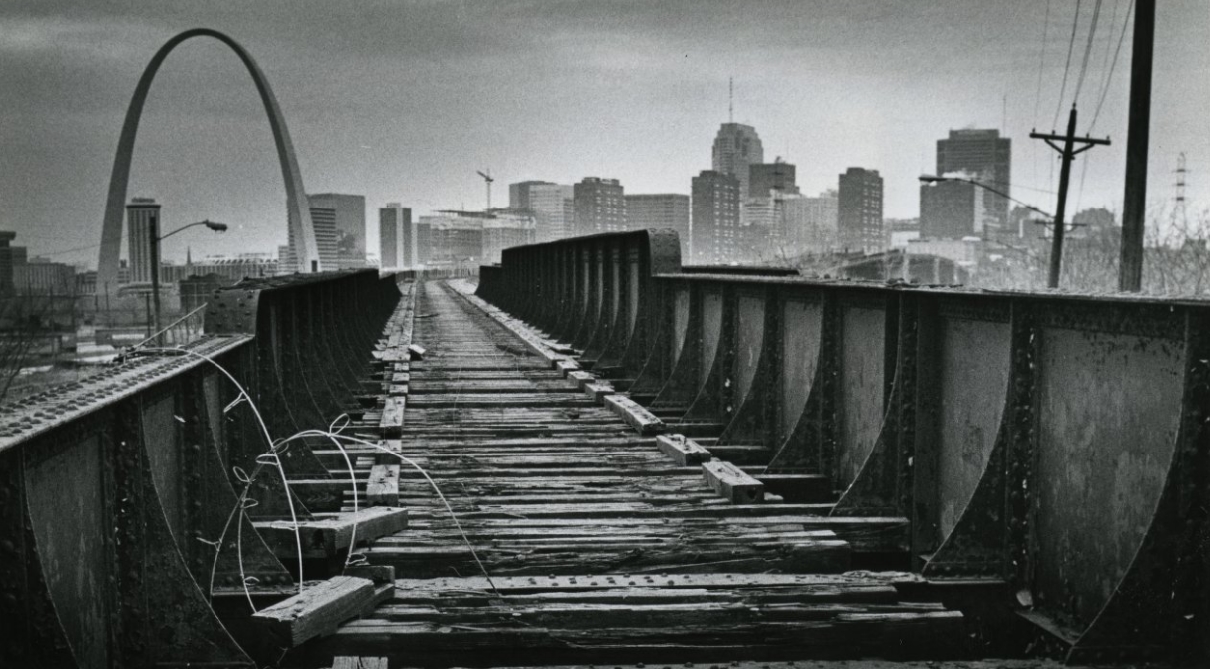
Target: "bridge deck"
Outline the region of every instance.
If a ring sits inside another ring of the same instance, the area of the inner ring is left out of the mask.
[[[308,663],[332,656],[389,656],[391,666],[537,665],[564,662],[605,663],[926,656],[935,659],[962,654],[963,617],[933,601],[913,601],[903,594],[918,578],[901,572],[848,571],[872,556],[900,550],[904,518],[828,518],[831,499],[735,505],[713,493],[699,467],[682,467],[559,374],[519,338],[443,282],[418,286],[413,341],[426,349],[422,360],[412,360],[402,439],[381,442],[423,468],[443,492],[462,529],[418,470],[402,466],[399,503],[410,510],[408,529],[375,541],[364,551],[370,563],[396,567],[396,594],[365,617],[342,625],[335,634],[294,651]],[[400,462],[389,453],[365,448],[348,451],[363,482],[371,465]],[[371,409],[352,425],[354,433],[374,433],[381,414]],[[349,476],[341,453],[319,452],[332,471]]]

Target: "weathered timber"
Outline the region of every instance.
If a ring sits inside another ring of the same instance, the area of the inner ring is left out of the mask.
[[[406,398],[393,396],[385,399],[385,403],[379,423],[382,433],[386,437],[398,437],[402,436],[402,428],[404,421],[404,413],[406,405]]]
[[[374,602],[375,584],[367,579],[345,576],[335,576],[325,581],[309,584],[301,593],[259,611],[252,616],[254,622],[264,628],[274,639],[288,647],[297,646],[314,637],[335,631],[339,624],[360,614]]]
[[[762,502],[764,498],[764,484],[750,476],[738,467],[728,462],[716,459],[702,463],[702,471],[708,484],[721,496],[735,504],[750,504]]]
[[[680,466],[694,466],[699,465],[711,459],[711,453],[693,440],[679,434],[659,435],[655,441],[660,451],[672,459]]]
[[[338,556],[357,542],[364,542],[402,530],[407,526],[408,514],[406,509],[383,507],[373,507],[358,511],[298,522],[298,534],[301,539],[303,558],[329,558]],[[269,546],[280,558],[295,558],[298,553],[294,522],[286,520],[273,521],[261,521],[253,524]]]
[[[394,507],[399,505],[399,487],[400,465],[396,464],[373,465],[366,486],[366,503],[371,506],[389,506]]]
[[[648,435],[655,434],[664,430],[665,426],[664,422],[649,411],[629,398],[621,395],[611,395],[604,398],[605,407],[619,417],[641,435]]]
[[[388,657],[370,657],[338,656],[333,659],[332,669],[388,669]]]

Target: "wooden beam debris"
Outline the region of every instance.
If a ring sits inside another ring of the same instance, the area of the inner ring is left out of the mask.
[[[750,504],[759,503],[764,500],[764,484],[752,477],[730,462],[714,459],[702,464],[702,469],[707,482],[714,491],[734,504]]]

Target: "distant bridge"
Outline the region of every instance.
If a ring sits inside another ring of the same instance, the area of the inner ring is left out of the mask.
[[[346,272],[252,281],[219,291],[207,312],[207,337],[179,351],[146,350],[96,377],[4,407],[0,432],[0,621],[8,632],[0,657],[3,666],[252,666],[253,660],[287,666],[529,666],[872,658],[937,660],[1042,655],[1077,663],[1206,657],[1210,635],[1210,537],[1206,517],[1210,470],[1210,304],[1129,297],[1007,293],[682,270],[674,232],[604,234],[505,250],[501,265],[481,268],[477,284],[442,277]],[[409,463],[423,467],[442,496]],[[298,596],[299,565],[308,584]]]

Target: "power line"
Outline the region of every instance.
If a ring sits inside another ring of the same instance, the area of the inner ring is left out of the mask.
[[[1134,0],[1131,0],[1128,6],[1119,38],[1105,83],[1103,88],[1088,131],[1091,132],[1098,118],[1110,87],[1124,38],[1127,27],[1130,22],[1129,17],[1132,16],[1132,12],[1134,5]]]
[[[1098,93],[1093,97],[1098,98],[1106,83],[1109,64],[1110,54],[1112,50],[1112,34],[1116,25],[1116,17],[1120,2],[1120,0],[1114,0],[1114,4],[1111,13],[1110,22],[1107,31],[1107,36],[1105,49],[1100,70],[1100,80],[1097,86]]]
[[[1094,9],[1091,21],[1080,71],[1077,81],[1077,85],[1073,97],[1073,104],[1077,103],[1084,82],[1096,32],[1102,0],[1097,0]]]
[[[1052,123],[1052,128],[1056,127],[1057,123],[1063,104],[1070,67],[1075,38],[1077,30],[1081,2],[1077,0],[1067,54],[1065,68],[1059,97],[1057,102],[1056,109]]]
[[[1044,22],[1042,45],[1039,54],[1039,62],[1036,91],[1035,96],[1035,102],[1032,125],[1036,127],[1040,108],[1043,76],[1045,61],[1046,50],[1048,42],[1049,22],[1049,17],[1051,6],[1051,0],[1047,0]],[[1033,177],[1037,179],[1037,148],[1036,144],[1032,146],[1032,163]]]
[[[1049,16],[1051,5],[1051,1],[1047,0],[1044,23],[1042,46],[1039,55],[1039,62],[1033,119],[1033,124],[1036,128],[1040,106],[1042,86],[1046,49],[1048,41]]]

